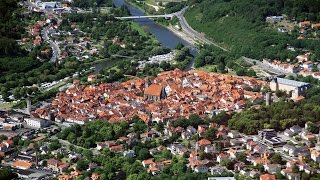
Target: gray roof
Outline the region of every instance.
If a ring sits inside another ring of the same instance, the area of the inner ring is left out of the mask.
[[[308,83],[297,81],[291,80],[282,78],[278,78],[276,79],[279,84],[283,84],[296,87],[306,86],[310,84]]]

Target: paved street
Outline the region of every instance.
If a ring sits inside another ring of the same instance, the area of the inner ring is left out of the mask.
[[[254,64],[265,71],[271,74],[278,75],[290,75],[295,76],[297,75],[293,73],[289,73],[279,70],[278,70],[266,64],[265,64],[258,60],[245,57],[242,57],[243,59],[249,63]]]
[[[196,31],[189,25],[184,16],[184,14],[188,7],[185,7],[180,11],[176,13],[176,14],[178,18],[183,32],[189,36],[192,37],[205,44],[211,44],[225,51],[227,51],[228,50],[224,48],[215,43],[214,43],[206,38],[205,37],[205,36]]]
[[[48,26],[43,29],[42,30],[41,32],[43,40],[49,43],[51,48],[52,48],[52,58],[51,56],[50,62],[56,62],[57,59],[61,52],[59,47],[54,41],[50,40],[50,39],[48,35],[48,31],[49,27]],[[25,3],[29,8],[33,8],[37,6],[33,3],[29,1],[25,1]],[[57,18],[57,16],[46,10],[42,11],[47,15],[52,14],[60,23],[61,19]]]

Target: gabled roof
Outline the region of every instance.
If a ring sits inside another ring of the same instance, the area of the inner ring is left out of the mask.
[[[260,179],[263,180],[276,180],[276,179],[275,175],[268,174],[264,174],[260,176]]]
[[[211,145],[211,141],[210,141],[206,139],[202,139],[197,142],[199,145]]]
[[[155,96],[160,96],[163,88],[161,85],[153,84],[152,84],[146,89],[145,90],[144,94]]]

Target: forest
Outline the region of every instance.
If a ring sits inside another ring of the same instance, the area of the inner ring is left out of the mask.
[[[295,58],[294,57],[301,52],[298,50],[294,52],[287,49],[288,45],[300,49],[308,49],[316,55],[316,59],[320,59],[320,45],[319,40],[312,39],[304,40],[297,40],[297,37],[284,33],[280,33],[266,25],[265,20],[266,16],[285,14],[299,21],[306,20],[310,20],[314,23],[319,22],[320,18],[320,4],[319,0],[311,0],[307,1],[301,0],[270,0],[266,1],[256,0],[251,1],[247,0],[219,0],[215,1],[207,0],[191,0],[189,3],[190,7],[186,14],[186,17],[189,24],[198,31],[204,33],[215,42],[229,50],[232,55],[238,58],[244,56],[257,59],[268,58],[277,58],[283,60]]]

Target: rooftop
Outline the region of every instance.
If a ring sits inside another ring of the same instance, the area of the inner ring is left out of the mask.
[[[284,84],[290,86],[298,87],[307,86],[310,84],[308,83],[297,81],[292,80],[281,78],[276,78],[276,81],[280,84]]]

